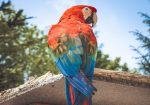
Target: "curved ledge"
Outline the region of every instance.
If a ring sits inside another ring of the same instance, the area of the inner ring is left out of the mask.
[[[139,87],[150,88],[150,76],[145,76],[137,74],[135,74],[127,72],[115,71],[111,70],[107,70],[95,68],[94,77],[94,79],[99,80],[103,80],[109,82],[117,83],[127,85],[135,86]]]
[[[94,77],[95,76],[93,83],[97,87],[98,91],[93,97],[93,105],[101,105],[99,104],[106,105],[150,105],[150,76],[144,76],[135,74],[131,74],[126,72],[111,71],[109,70],[95,69]],[[53,75],[49,72],[44,75],[35,79],[33,79],[18,87],[10,89],[0,92],[0,105],[66,105],[65,93],[63,76],[61,74],[57,75]]]
[[[42,76],[35,79],[35,78],[32,79],[28,81],[22,85],[21,85],[18,87],[10,89],[0,92],[0,103],[2,103],[6,101],[19,96],[25,93],[33,90],[37,88],[41,87],[45,85],[51,84],[53,87],[53,83],[59,80],[63,77],[61,74],[57,75],[54,75],[49,72],[46,73],[46,74]]]

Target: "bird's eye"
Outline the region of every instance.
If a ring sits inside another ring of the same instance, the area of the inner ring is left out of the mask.
[[[85,7],[84,10],[87,11],[90,9],[87,7]]]

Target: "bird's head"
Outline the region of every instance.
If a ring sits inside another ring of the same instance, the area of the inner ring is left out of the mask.
[[[74,18],[74,17],[78,19],[81,19],[79,20],[88,24],[92,24],[90,25],[95,26],[97,22],[97,17],[96,12],[97,12],[96,8],[91,6],[85,5],[76,5],[78,6],[74,6],[66,10],[60,19],[61,22],[63,19],[67,19]]]

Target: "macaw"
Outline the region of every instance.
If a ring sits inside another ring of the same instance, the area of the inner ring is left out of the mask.
[[[86,5],[78,5],[70,8],[66,10],[60,19],[59,22],[51,27],[48,34],[48,44],[50,48],[50,52],[53,59],[55,63],[64,77],[65,81],[66,94],[67,104],[70,105],[92,105],[92,96],[97,90],[92,84],[94,68],[96,60],[97,50],[97,43],[96,38],[93,32],[92,27],[96,24],[97,20],[97,16],[96,14],[97,10],[94,7]]]

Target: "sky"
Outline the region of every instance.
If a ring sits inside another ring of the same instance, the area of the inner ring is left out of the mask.
[[[104,46],[101,49],[103,52],[110,55],[110,59],[114,59],[116,57],[121,57],[121,63],[127,62],[130,69],[134,68],[138,68],[137,62],[138,61],[133,58],[137,56],[137,55],[131,48],[130,46],[135,46],[136,48],[139,44],[138,42],[130,31],[133,31],[138,30],[143,33],[146,34],[147,28],[142,22],[143,18],[138,14],[138,12],[142,12],[150,14],[150,0],[11,0],[14,5],[15,10],[22,9],[23,9],[25,14],[28,16],[32,16],[37,18],[35,18],[27,21],[30,23],[38,26],[40,30],[44,30],[47,34],[51,25],[56,24],[63,13],[66,9],[74,5],[83,4],[94,6],[96,8],[97,8],[98,21],[97,25],[94,30],[99,31],[97,39],[99,46],[102,42]],[[2,0],[0,0],[1,3]],[[8,0],[3,0],[6,1]]]

